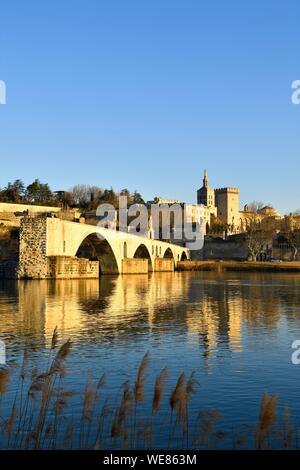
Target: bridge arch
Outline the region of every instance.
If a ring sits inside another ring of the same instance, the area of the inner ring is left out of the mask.
[[[99,266],[100,274],[115,274],[119,273],[119,270],[116,256],[114,251],[110,243],[103,236],[99,237],[98,233],[92,233],[87,235],[82,239],[78,248],[75,256],[81,258],[86,258],[90,260],[99,260]]]
[[[182,252],[180,260],[182,261],[186,261],[188,258],[186,252],[184,252],[186,251]]]
[[[168,247],[165,251],[163,258],[173,259],[175,262],[175,258],[173,253],[170,247]]]
[[[148,267],[149,271],[153,271],[153,268],[151,256],[148,249],[145,244],[144,245],[143,243],[139,245],[136,250],[133,257],[136,258],[148,259]]]

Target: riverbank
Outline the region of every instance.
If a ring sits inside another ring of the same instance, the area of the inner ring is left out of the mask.
[[[238,261],[200,261],[182,261],[178,262],[177,267],[177,271],[257,271],[280,272],[300,272],[300,262],[260,262]]]

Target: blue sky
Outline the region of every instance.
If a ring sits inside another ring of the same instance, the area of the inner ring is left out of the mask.
[[[196,198],[195,190],[201,185],[204,166],[208,168],[211,184],[216,187],[239,186],[241,190],[241,205],[254,199],[273,204],[283,212],[300,209],[299,161],[300,107],[291,103],[291,82],[300,78],[299,48],[300,40],[299,16],[300,5],[297,0],[208,1],[192,0],[63,0],[2,0],[0,32],[0,78],[7,84],[7,104],[0,107],[0,187],[16,178],[22,178],[27,184],[37,177],[50,184],[53,189],[67,189],[77,183],[96,184],[103,187],[138,189],[147,200],[157,195],[193,202]]]

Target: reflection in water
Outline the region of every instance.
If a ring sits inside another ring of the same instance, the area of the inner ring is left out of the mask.
[[[299,275],[290,274],[248,273],[154,273],[150,275],[104,276],[99,280],[16,281],[0,281],[0,338],[6,340],[8,357],[11,363],[21,364],[25,342],[29,352],[30,365],[41,369],[41,361],[48,358],[48,350],[54,328],[58,327],[60,341],[70,338],[74,344],[68,363],[71,389],[81,390],[86,380],[86,369],[91,368],[95,373],[105,370],[109,374],[108,393],[119,391],[121,383],[128,379],[133,379],[140,360],[144,353],[149,350],[153,359],[149,372],[148,383],[154,383],[156,375],[164,365],[169,367],[169,387],[176,382],[179,373],[184,370],[188,374],[195,370],[201,384],[200,405],[221,409],[227,417],[228,427],[245,422],[251,422],[256,415],[263,391],[276,393],[292,406],[294,414],[300,419],[300,403],[298,393],[300,378],[290,360],[292,342],[300,337],[300,307]],[[164,406],[168,407],[167,399]]]
[[[256,328],[266,328],[270,330],[278,327],[282,317],[288,313],[288,317],[298,322],[298,309],[300,302],[300,294],[297,288],[299,277],[288,275],[252,274],[236,275],[208,273],[158,273],[147,276],[143,275],[121,276],[105,276],[99,280],[78,280],[1,282],[0,287],[1,296],[0,300],[1,324],[2,333],[10,343],[23,337],[34,343],[38,338],[39,345],[46,345],[56,325],[63,337],[74,337],[76,341],[87,342],[100,339],[112,341],[154,332],[161,335],[172,330],[184,336],[193,343],[197,337],[204,356],[207,360],[211,353],[217,350],[219,345],[225,346],[233,352],[241,352],[243,348],[243,328],[247,328],[247,334]]]

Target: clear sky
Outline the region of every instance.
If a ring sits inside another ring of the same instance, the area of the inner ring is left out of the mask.
[[[203,168],[208,168],[211,183],[214,187],[239,186],[241,190],[241,205],[254,199],[273,204],[283,212],[300,209],[300,107],[291,103],[291,82],[300,78],[300,0],[214,0],[2,0],[0,7],[0,78],[7,84],[7,104],[0,107],[0,152],[1,160],[0,187],[16,178],[22,178],[27,185],[35,178],[50,184],[53,189],[67,189],[77,183],[95,184],[104,187],[138,189],[147,200],[157,195],[192,202],[196,200],[195,190],[202,184]]]

